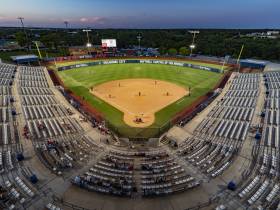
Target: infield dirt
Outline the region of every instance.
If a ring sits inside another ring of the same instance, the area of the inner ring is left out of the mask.
[[[155,113],[167,106],[177,101],[183,97],[188,95],[189,91],[185,89],[185,88],[169,82],[159,80],[147,79],[126,79],[124,80],[118,80],[107,82],[97,86],[90,88],[90,93],[94,95],[99,98],[118,109],[124,113],[123,119],[126,124],[132,127],[137,127],[142,128],[147,127],[153,124],[155,120]],[[138,119],[138,122],[135,121]]]

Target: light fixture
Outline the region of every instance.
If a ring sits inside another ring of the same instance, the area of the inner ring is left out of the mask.
[[[193,44],[191,44],[190,47],[192,49],[194,49],[196,46]]]
[[[89,48],[93,46],[92,45],[91,43],[87,43],[86,46],[87,47]]]

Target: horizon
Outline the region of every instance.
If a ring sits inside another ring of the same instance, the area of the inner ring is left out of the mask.
[[[202,30],[200,31],[207,30],[280,30],[280,26],[279,28],[194,28],[196,27],[190,28],[102,28],[84,27],[68,27],[67,30],[82,30],[86,28],[93,30]],[[44,26],[33,26],[31,27],[25,26],[26,29],[43,29],[41,30],[48,29],[55,29],[64,30],[66,29],[64,25],[64,27],[56,27],[48,26],[50,27]],[[22,26],[1,26],[0,24],[0,28],[15,29],[22,29]]]
[[[2,0],[2,8],[0,12],[0,27],[20,27],[20,23],[17,17],[24,17],[25,26],[29,28],[65,28],[64,20],[69,22],[69,28],[78,29],[88,27],[98,29],[280,29],[280,14],[278,10],[280,7],[280,2],[276,0],[249,0],[245,2],[241,0],[237,0],[233,2],[227,2],[220,0],[214,0],[210,2],[203,0],[190,0],[187,2],[183,0],[174,0],[171,2],[168,0],[155,0],[151,2],[144,0],[140,2],[132,2],[128,0],[121,0],[117,2],[110,0],[105,1],[99,0],[94,1],[88,0],[74,1],[76,0],[62,0],[58,2],[54,0],[45,1],[41,0],[25,0],[23,3],[16,0]]]

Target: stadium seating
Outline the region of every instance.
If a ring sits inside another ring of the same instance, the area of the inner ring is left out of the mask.
[[[16,125],[17,117],[15,116],[16,112],[14,104],[13,86],[16,72],[17,72],[17,67],[13,65],[7,64],[0,64],[0,171],[1,175],[0,184],[0,191],[1,195],[0,206],[1,209],[20,209],[21,206],[31,202],[30,201],[36,196],[36,191],[35,191],[26,185],[25,177],[28,176],[29,171],[25,168],[20,166],[16,157],[17,155],[22,153],[22,148],[20,144],[19,133],[18,129]]]
[[[263,74],[260,78],[264,85],[264,92],[262,111],[259,115],[262,119],[260,124],[257,129],[257,134],[260,134],[261,138],[256,135],[256,144],[254,148],[257,149],[255,156],[252,160],[252,167],[248,169],[248,175],[245,182],[243,182],[238,193],[238,197],[240,198],[240,202],[248,205],[253,208],[264,209],[278,209],[280,201],[277,195],[279,192],[279,185],[278,181],[279,175],[279,135],[279,98],[280,76],[279,72],[269,72]],[[252,87],[254,85],[246,84]]]
[[[211,109],[190,135],[184,136],[184,140],[176,148],[170,148],[166,145],[157,147],[144,147],[140,149],[125,145],[110,145],[110,140],[103,142],[92,134],[93,130],[105,139],[110,137],[94,128],[84,124],[79,119],[81,114],[70,105],[52,83],[45,68],[41,67],[29,67],[0,64],[0,193],[5,199],[0,201],[0,209],[22,209],[27,208],[40,199],[46,209],[61,209],[63,208],[50,197],[44,200],[44,196],[39,185],[33,184],[29,180],[34,173],[30,163],[23,161],[25,144],[29,144],[34,148],[35,155],[46,169],[55,177],[63,176],[65,182],[70,181],[73,186],[100,193],[126,197],[151,197],[168,195],[198,189],[207,186],[201,177],[206,177],[209,182],[219,176],[223,176],[225,171],[233,165],[240,154],[244,143],[250,141],[252,145],[251,166],[240,172],[242,179],[237,184],[237,190],[230,195],[240,204],[251,208],[268,209],[275,209],[279,208],[280,199],[278,195],[280,191],[279,178],[280,171],[279,167],[280,131],[279,125],[280,73],[274,72],[255,74],[246,74],[234,73],[223,93],[211,105]],[[221,199],[216,203],[217,209],[230,209],[230,204]],[[256,113],[259,100],[263,102],[261,113]],[[258,125],[253,120],[256,116],[262,118]],[[256,134],[255,139],[251,134]],[[105,129],[104,125],[99,125]]]
[[[280,75],[277,71],[263,74],[263,78],[265,89],[265,96],[263,108],[263,126],[260,132],[262,137],[259,143],[259,151],[257,161],[258,163],[255,168],[255,172],[258,176],[262,176],[262,181],[258,183],[258,186],[252,195],[247,196],[248,201],[247,202],[251,205],[255,204],[257,200],[263,208],[267,208],[271,209],[276,208],[279,201],[276,196],[276,195],[279,190],[278,182],[274,180],[279,177],[279,122],[279,93],[278,95],[280,84]]]
[[[259,94],[259,88],[260,76],[256,74],[239,74],[234,77],[228,90],[220,101],[213,108],[205,119],[195,129],[193,137],[187,139],[183,144],[179,145],[177,153],[182,156],[186,157],[186,160],[198,168],[203,172],[213,178],[223,173],[223,171],[230,166],[242,145],[242,143],[246,138],[253,115],[256,104],[256,100]]]
[[[19,67],[19,82],[18,87],[21,98],[24,117],[26,121],[25,133],[25,137],[34,141],[35,146],[42,161],[47,167],[55,173],[62,175],[64,169],[72,168],[87,160],[87,158],[93,151],[89,150],[92,140],[84,134],[84,130],[80,125],[76,118],[71,117],[73,114],[71,110],[65,107],[57,100],[47,81],[45,69],[40,67]]]
[[[146,157],[141,160],[141,186],[142,194],[145,196],[165,195],[177,192],[181,192],[185,190],[193,188],[201,184],[193,177],[185,173],[185,169],[181,165],[177,163],[175,159],[164,153],[163,154],[150,157]]]

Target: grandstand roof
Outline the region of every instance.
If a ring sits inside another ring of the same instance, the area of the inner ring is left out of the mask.
[[[262,60],[250,59],[244,59],[239,62],[244,63],[249,63],[261,65],[265,65],[269,63],[269,61]]]
[[[244,60],[240,60],[240,63],[242,67],[260,68],[265,68],[265,66],[270,62],[268,61],[261,60],[249,59],[242,59]]]
[[[15,62],[19,64],[26,63],[37,62],[38,60],[38,56],[34,55],[22,55],[18,56],[11,56],[11,59]]]

